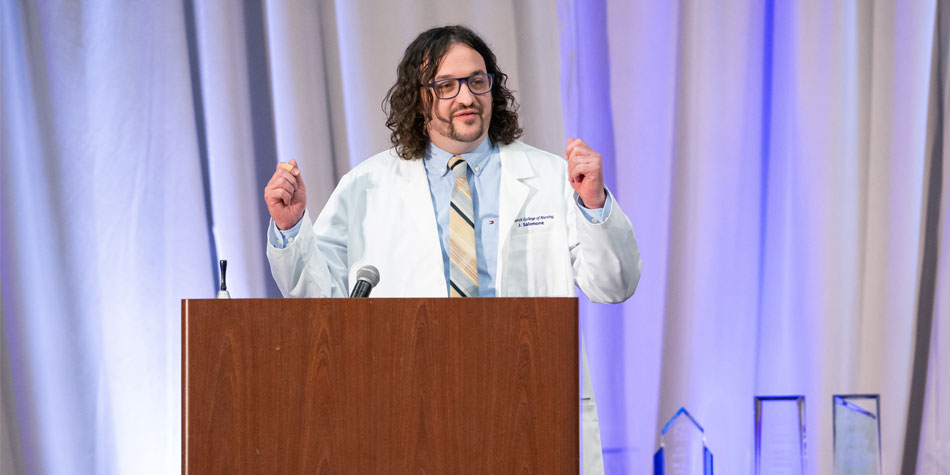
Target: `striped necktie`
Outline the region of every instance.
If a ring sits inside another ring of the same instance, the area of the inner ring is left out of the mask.
[[[452,192],[449,221],[450,297],[475,297],[479,296],[478,287],[478,273],[475,240],[474,218],[472,193],[467,178],[468,165],[462,157],[454,156],[449,160],[448,165],[456,177],[456,182]]]

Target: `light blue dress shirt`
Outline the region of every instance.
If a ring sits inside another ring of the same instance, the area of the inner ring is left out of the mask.
[[[486,138],[474,151],[461,155],[468,164],[468,177],[473,196],[473,203],[475,215],[475,233],[480,297],[491,297],[495,295],[495,278],[497,266],[499,199],[500,194],[501,166],[499,148]],[[448,170],[447,162],[454,155],[430,143],[429,147],[423,159],[441,243],[447,296],[450,271],[448,254],[449,240],[449,213],[452,191],[455,184],[455,176]],[[275,247],[281,249],[287,247],[296,237],[301,226],[299,222],[291,229],[280,231],[271,219],[268,231],[268,241]],[[608,192],[604,208],[594,209],[585,208],[578,197],[576,204],[586,219],[593,223],[599,223],[610,213],[612,198]]]
[[[495,295],[495,280],[497,255],[499,202],[501,170],[501,163],[498,147],[491,144],[490,140],[486,139],[472,152],[461,155],[468,165],[467,177],[472,191],[475,220],[475,234],[479,292],[479,297],[490,297]],[[448,254],[449,244],[449,221],[451,197],[456,181],[454,174],[448,169],[447,162],[454,155],[430,143],[424,161],[431,196],[437,220],[448,292],[448,284],[450,277],[450,266]]]

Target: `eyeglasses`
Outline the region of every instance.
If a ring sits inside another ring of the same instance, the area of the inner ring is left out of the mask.
[[[455,97],[460,93],[462,82],[466,83],[471,93],[475,95],[482,95],[492,90],[494,74],[481,74],[475,74],[466,78],[450,78],[432,82],[428,86],[432,88],[439,99],[447,100]]]

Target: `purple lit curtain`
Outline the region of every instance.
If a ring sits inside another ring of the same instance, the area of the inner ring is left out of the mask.
[[[180,299],[214,296],[217,259],[229,259],[228,284],[234,297],[276,297],[264,256],[263,187],[277,160],[298,159],[308,181],[310,213],[317,214],[342,172],[389,144],[380,105],[403,49],[419,31],[438,24],[465,23],[478,30],[495,50],[520,101],[526,142],[562,155],[567,137],[582,137],[604,155],[607,183],[635,225],[644,265],[638,293],[624,305],[580,304],[601,425],[607,473],[649,473],[661,426],[683,405],[703,424],[719,473],[752,473],[752,396],[802,393],[807,398],[809,474],[830,473],[832,393],[881,393],[885,473],[944,473],[950,463],[950,283],[950,167],[946,167],[948,10],[936,1],[747,1],[493,0],[461,4],[432,0],[112,2],[0,0],[0,277],[0,473],[166,473],[180,471]]]
[[[831,395],[838,393],[881,393],[884,473],[944,473],[950,466],[950,435],[945,408],[950,406],[947,348],[948,247],[947,171],[944,164],[947,99],[947,6],[934,2],[776,1],[680,2],[560,0],[563,94],[566,134],[595,136],[605,153],[615,192],[633,220],[645,264],[637,295],[621,307],[587,306],[585,327],[604,440],[607,473],[649,473],[660,427],[683,405],[704,427],[718,473],[752,473],[754,395],[806,395],[808,473],[831,473]]]

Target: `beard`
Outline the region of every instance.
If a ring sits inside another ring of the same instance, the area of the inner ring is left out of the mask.
[[[468,107],[461,107],[451,112],[449,118],[444,118],[437,113],[433,114],[433,120],[429,123],[433,126],[433,130],[440,135],[458,142],[468,143],[473,142],[481,138],[485,132],[486,122],[483,116],[483,109],[478,104]],[[473,112],[477,113],[474,117],[468,120],[476,121],[476,127],[464,130],[460,130],[455,126],[454,119],[456,115],[462,112]]]

